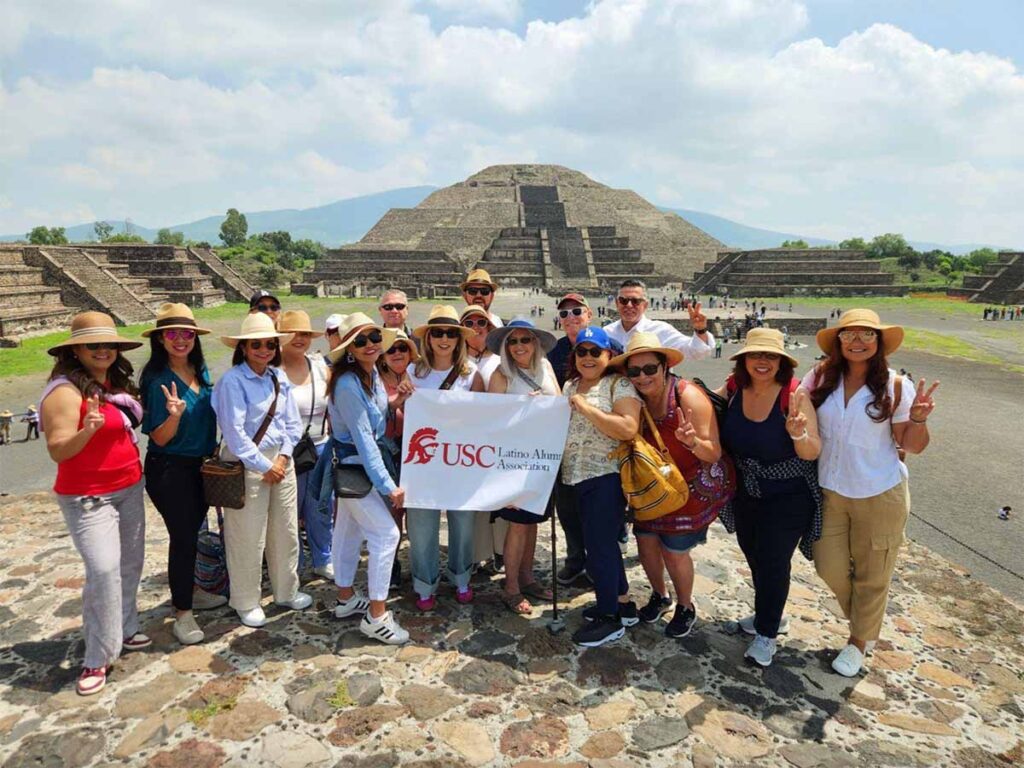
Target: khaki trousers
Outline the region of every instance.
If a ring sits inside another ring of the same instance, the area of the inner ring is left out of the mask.
[[[904,540],[904,532],[909,514],[910,500],[908,485],[905,481],[876,496],[857,499],[848,498],[822,488],[824,499],[822,537],[812,546],[816,571],[831,589],[850,624],[850,633],[856,639],[867,642],[878,639],[886,608],[891,579],[899,549]]]
[[[275,602],[290,601],[298,593],[297,481],[290,461],[284,480],[274,486],[262,482],[262,473],[246,469],[245,476],[246,500],[243,509],[225,509],[224,539],[230,586],[230,607],[238,611],[250,610],[258,606],[261,600],[262,565],[265,553]],[[263,453],[271,462],[276,457],[276,451]]]
[[[503,555],[505,535],[508,529],[508,522],[500,517],[492,523],[490,520],[491,512],[487,511],[475,512],[473,536],[473,562],[478,563],[492,560],[494,554]]]

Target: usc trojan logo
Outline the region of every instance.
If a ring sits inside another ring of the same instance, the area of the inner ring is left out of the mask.
[[[402,464],[427,464],[434,459],[438,448],[441,447],[441,459],[444,465],[452,466],[489,468],[493,466],[497,450],[494,446],[444,442],[437,440],[438,429],[430,427],[425,427],[414,432],[409,442],[409,450]]]
[[[403,463],[408,464],[426,464],[433,458],[438,444],[437,439],[438,429],[426,427],[416,431],[411,438],[409,444],[409,451]]]

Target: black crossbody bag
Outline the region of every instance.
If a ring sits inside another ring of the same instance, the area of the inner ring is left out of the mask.
[[[313,469],[317,463],[318,455],[315,440],[309,435],[316,403],[316,389],[317,381],[312,369],[311,362],[307,356],[306,361],[309,369],[312,399],[307,425],[301,438],[294,446],[292,457],[296,475],[301,475]]]

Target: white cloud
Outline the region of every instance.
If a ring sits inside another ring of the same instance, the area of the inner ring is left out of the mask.
[[[457,20],[462,22],[481,21],[493,21],[503,24],[511,24],[517,21],[522,11],[520,0],[426,0],[426,4],[452,16]]]

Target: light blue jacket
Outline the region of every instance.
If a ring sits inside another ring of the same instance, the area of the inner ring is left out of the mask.
[[[334,442],[355,447],[355,453],[342,459],[341,463],[357,463],[363,466],[375,489],[382,495],[387,496],[397,488],[381,456],[378,441],[384,437],[388,410],[388,399],[386,390],[376,370],[372,373],[373,398],[366,392],[355,373],[349,372],[343,375],[335,385],[333,400],[329,401],[328,410]]]

